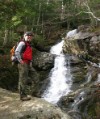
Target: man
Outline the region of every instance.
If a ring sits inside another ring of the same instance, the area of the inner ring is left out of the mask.
[[[26,101],[31,99],[31,96],[28,96],[27,91],[27,82],[28,80],[30,67],[32,66],[32,48],[30,43],[31,43],[33,37],[33,33],[31,32],[26,32],[24,35],[24,39],[23,37],[22,41],[20,41],[15,51],[15,55],[19,63],[18,62],[19,77],[19,85],[18,83],[19,88],[20,98],[22,101]]]

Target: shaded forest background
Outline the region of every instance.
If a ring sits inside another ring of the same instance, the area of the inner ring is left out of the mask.
[[[34,32],[35,34],[35,38],[34,42],[37,44],[46,44],[54,42],[51,40],[54,40],[63,36],[68,30],[72,29],[77,28],[77,26],[84,24],[90,25],[94,27],[99,25],[100,19],[99,20],[100,14],[100,0],[20,0],[1,0],[0,3],[0,48],[1,46],[3,47],[8,46],[15,42],[16,41],[22,36],[25,31],[30,30]]]

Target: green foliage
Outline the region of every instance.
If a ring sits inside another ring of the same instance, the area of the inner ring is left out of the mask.
[[[19,17],[20,16],[13,16],[12,19],[13,26],[17,26],[17,25],[21,24],[22,21],[21,20]]]
[[[34,41],[34,43],[38,45],[38,44],[44,44],[45,43],[45,42],[42,36],[40,35],[36,35]],[[44,43],[43,43],[43,42],[44,42]]]
[[[7,28],[11,33],[13,30],[13,33],[17,31],[18,28],[19,30],[21,26],[24,26],[22,30],[20,31],[30,30],[34,30],[36,34],[40,34],[40,33],[42,29],[42,34],[44,37],[45,39],[45,28],[43,27],[49,27],[45,25],[48,24],[49,24],[56,27],[57,26],[59,27],[63,21],[67,22],[67,26],[72,27],[71,24],[78,26],[77,25],[79,21],[81,25],[82,24],[81,21],[82,19],[82,23],[84,19],[90,19],[89,15],[82,12],[87,10],[87,9],[80,4],[79,6],[78,0],[50,0],[48,3],[47,0],[20,0],[1,0],[0,3],[0,28],[2,33],[4,34],[4,32]],[[99,17],[100,13],[99,10],[100,0],[91,0],[89,3],[89,5],[92,11]],[[62,3],[64,7],[64,19],[61,19],[62,9]],[[10,37],[12,37],[11,35]],[[10,33],[9,34],[10,36]]]

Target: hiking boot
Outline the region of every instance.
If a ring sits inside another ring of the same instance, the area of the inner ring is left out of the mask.
[[[31,100],[31,96],[24,96],[26,97],[21,97],[22,102],[23,101],[26,101]]]

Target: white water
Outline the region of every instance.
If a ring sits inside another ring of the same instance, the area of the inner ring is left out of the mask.
[[[77,33],[77,29],[76,29],[69,31],[66,35],[67,39],[68,38],[74,37]]]
[[[77,104],[78,105],[84,100],[85,92],[83,91],[81,92],[80,92],[78,96],[77,96],[75,100],[74,98],[74,103],[72,105],[73,110],[78,110]]]
[[[54,103],[52,104],[56,104],[62,96],[66,95],[72,90],[70,90],[72,83],[72,75],[70,73],[70,65],[69,61],[71,60],[66,59],[68,60],[66,63],[65,58],[65,57],[63,53],[62,52],[63,41],[61,41],[61,42],[52,47],[50,51],[52,54],[56,54],[57,56],[55,58],[54,64],[54,68],[51,70],[49,80],[50,78],[50,84],[49,86],[42,96],[43,98],[49,102]]]

